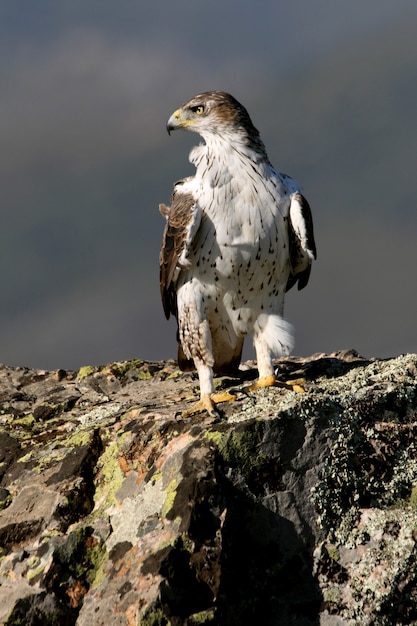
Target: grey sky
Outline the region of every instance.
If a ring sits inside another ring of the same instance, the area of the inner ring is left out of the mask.
[[[414,328],[416,301],[409,288],[414,276],[415,179],[413,175],[416,131],[409,123],[416,98],[415,88],[417,13],[416,0],[382,0],[343,2],[331,0],[262,1],[168,2],[43,2],[0,2],[0,248],[3,254],[0,314],[0,362],[43,367],[69,367],[135,356],[158,358],[175,356],[175,327],[164,320],[159,301],[157,259],[163,224],[157,212],[158,202],[168,202],[173,180],[189,173],[188,152],[197,137],[166,135],[165,122],[172,110],[195,93],[212,88],[230,91],[247,107],[264,140],[274,165],[301,181],[312,204],[316,222],[319,257],[309,287],[301,294],[291,294],[287,307],[288,317],[296,326],[296,352],[354,347],[370,356],[417,350]],[[396,291],[398,302],[383,298]]]

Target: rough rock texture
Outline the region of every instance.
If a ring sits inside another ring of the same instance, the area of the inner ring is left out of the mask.
[[[99,368],[86,367],[77,372],[50,372],[0,366],[0,622],[8,625],[151,626],[200,624],[286,626],[362,624],[417,624],[417,464],[415,434],[417,426],[416,354],[383,361],[364,361],[354,351],[279,362],[282,379],[304,376],[308,392],[301,394],[278,387],[247,394],[244,388],[256,374],[250,363],[237,379],[219,379],[219,386],[238,390],[238,401],[224,405],[224,416],[216,422],[201,413],[183,420],[181,413],[198,394],[198,381],[190,374],[181,374],[174,363],[132,361]]]

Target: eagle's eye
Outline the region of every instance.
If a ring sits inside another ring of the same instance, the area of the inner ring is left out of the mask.
[[[204,107],[203,105],[199,105],[197,106],[191,107],[191,110],[198,115],[202,115],[204,112]]]

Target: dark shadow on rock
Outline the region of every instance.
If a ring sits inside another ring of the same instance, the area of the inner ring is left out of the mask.
[[[347,351],[341,351],[328,355],[319,355],[307,358],[289,357],[278,362],[278,378],[284,381],[288,378],[303,378],[307,381],[313,381],[317,378],[323,376],[327,378],[336,378],[345,375],[353,369],[369,364],[369,360],[362,357],[352,349]]]
[[[221,579],[217,601],[217,623],[230,626],[261,624],[265,626],[311,626],[319,624],[319,613],[322,599],[318,584],[313,574],[313,560],[312,555],[314,544],[309,536],[302,537],[290,520],[264,506],[235,486],[232,481],[224,485],[227,504],[227,513],[222,531]]]
[[[44,591],[40,593],[31,595],[21,599],[17,602],[12,613],[4,626],[74,626],[76,617],[69,616],[66,611],[61,608],[56,598]]]
[[[284,383],[295,379],[302,378],[306,381],[312,383],[317,377],[336,378],[345,375],[353,369],[365,366],[371,362],[367,358],[361,357],[355,350],[343,350],[327,355],[318,354],[308,358],[292,356],[274,360],[274,365],[276,372],[278,381]],[[258,373],[256,361],[246,361],[247,369],[238,370],[234,374],[227,377],[219,384],[219,388],[229,387],[233,384],[237,385],[254,380],[258,377]]]
[[[170,516],[182,519],[182,536],[174,544],[147,561],[142,569],[143,573],[159,573],[164,579],[160,588],[161,608],[173,626],[187,626],[194,623],[192,615],[212,611],[211,617],[204,623],[222,626],[241,626],[259,624],[266,626],[314,626],[319,624],[319,615],[322,599],[318,583],[313,573],[313,551],[319,537],[313,506],[310,499],[310,485],[305,479],[306,466],[311,467],[317,462],[313,448],[307,457],[299,454],[306,440],[307,429],[301,418],[284,418],[270,422],[254,420],[239,424],[219,426],[224,435],[218,448],[201,440],[184,455],[182,472],[185,478],[179,488]],[[304,467],[298,468],[299,456]]]
[[[324,427],[326,417],[319,418],[313,426],[307,426],[302,419],[283,415],[280,420],[236,424],[230,438],[240,438],[240,449],[251,446],[252,465],[245,462],[242,456],[235,458],[225,447],[218,477],[226,513],[222,530],[222,545],[220,567],[220,582],[216,604],[218,624],[232,626],[258,624],[265,626],[313,626],[319,623],[319,615],[322,598],[318,583],[313,573],[313,551],[321,533],[316,525],[316,515],[311,501],[310,484],[307,478],[317,463],[319,451],[309,443],[313,434],[318,441],[324,436],[325,426],[320,433],[322,418]]]

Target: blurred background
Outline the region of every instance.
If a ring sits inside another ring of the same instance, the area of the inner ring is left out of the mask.
[[[166,120],[177,107],[198,92],[215,89],[228,91],[246,106],[265,143],[273,166],[299,180],[313,209],[318,255],[307,289],[288,293],[285,317],[295,325],[298,356],[352,347],[364,356],[387,357],[417,350],[416,228],[417,224],[417,4],[415,0],[355,0],[343,3],[332,0],[230,0],[158,2],[125,0],[0,1],[0,363],[50,369],[69,368],[137,357],[151,360],[176,357],[175,321],[166,322],[159,298],[158,254],[164,222],[158,211],[159,202],[169,202],[173,181],[193,172],[188,160],[189,149],[200,139],[191,133],[166,134]]]

